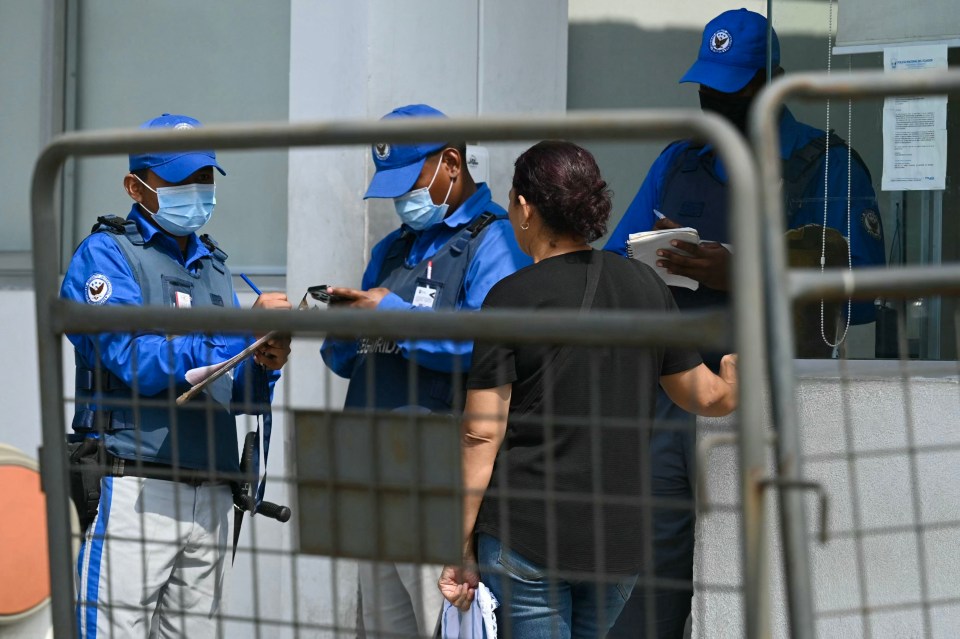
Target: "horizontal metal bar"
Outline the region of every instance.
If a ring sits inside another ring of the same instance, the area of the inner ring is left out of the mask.
[[[960,295],[960,263],[932,266],[910,266],[885,269],[857,269],[837,268],[825,269],[823,273],[812,270],[792,269],[789,273],[789,293],[792,299],[805,300],[873,299],[879,296],[887,298],[915,298],[936,295]]]
[[[677,109],[639,112],[588,113],[531,117],[487,118],[480,120],[426,119],[422,121],[330,122],[221,125],[186,131],[115,130],[66,134],[43,149],[35,164],[31,192],[34,267],[43,424],[45,483],[47,489],[51,579],[58,636],[71,627],[69,612],[73,599],[70,590],[69,544],[68,531],[66,477],[61,462],[64,456],[62,391],[63,365],[59,340],[67,321],[88,319],[90,331],[103,330],[102,318],[113,330],[129,330],[174,318],[172,309],[155,309],[152,323],[124,308],[87,316],[98,309],[65,307],[57,295],[59,268],[57,254],[47,251],[43,241],[58,224],[54,209],[54,185],[68,157],[203,148],[222,150],[278,148],[440,140],[520,141],[559,138],[618,141],[690,137],[714,145],[728,169],[735,243],[745,249],[734,254],[734,276],[741,292],[736,299],[736,322],[721,321],[721,334],[733,323],[742,351],[739,365],[745,379],[756,379],[762,368],[761,324],[755,309],[761,308],[759,261],[754,250],[757,218],[756,185],[749,149],[731,125],[715,114]],[[436,333],[423,332],[423,338],[446,334],[457,338],[456,331],[439,331],[440,326],[461,326],[469,333],[459,337],[469,340],[475,332],[470,326],[488,326],[486,337],[530,341],[582,343],[607,343],[672,345],[685,339],[705,345],[724,343],[709,336],[704,327],[715,324],[717,319],[685,321],[678,317],[646,323],[631,315],[616,322],[601,316],[596,324],[558,318],[554,327],[543,313],[522,326],[509,319],[499,321],[490,315],[461,314],[456,320],[417,313],[415,329],[443,319]],[[289,316],[291,332],[335,332],[356,336],[365,323],[400,319],[384,313],[342,312],[335,320]],[[757,414],[759,385],[746,383],[740,387],[744,431],[761,424]],[[230,330],[234,317],[191,315],[185,317],[184,330],[202,330],[211,325]],[[251,311],[234,329],[264,331],[278,327],[278,315],[258,317]],[[762,462],[762,456],[741,455],[747,465]],[[757,539],[750,537],[743,546],[747,549],[762,548]],[[762,509],[747,508],[749,515],[762,522]],[[109,316],[129,322],[124,327],[105,320]],[[404,325],[406,334],[420,335]],[[513,337],[527,330],[526,339]]]
[[[820,611],[817,612],[817,619],[825,619],[857,615],[864,618],[873,615],[915,609],[946,607],[960,605],[960,597],[931,597],[933,598],[920,599],[911,601],[894,603],[852,607]]]
[[[74,155],[94,156],[140,152],[214,148],[218,150],[323,146],[365,145],[380,141],[395,143],[421,142],[425,139],[507,141],[565,138],[608,140],[693,137],[712,142],[711,115],[695,109],[671,109],[667,110],[650,110],[586,111],[578,113],[474,118],[436,118],[380,120],[341,120],[331,121],[234,123],[213,125],[186,130],[111,129],[67,133],[56,138],[42,152],[37,164]]]
[[[702,311],[673,314],[646,312],[596,312],[584,314],[574,311],[531,312],[527,311],[508,311],[411,313],[402,311],[369,312],[364,310],[288,311],[212,308],[181,309],[125,306],[100,307],[55,300],[50,311],[54,328],[60,334],[151,330],[169,333],[205,332],[214,327],[221,333],[267,332],[272,330],[299,335],[331,335],[341,337],[363,337],[472,340],[477,338],[522,343],[565,343],[581,345],[649,345],[672,346],[692,345],[719,350],[727,349],[731,343],[729,313],[722,311]]]
[[[848,74],[815,72],[788,74],[766,89],[769,93],[762,108],[767,108],[774,102],[782,104],[788,97],[809,100],[832,98],[884,97],[893,96],[939,93],[960,93],[960,73],[952,69],[948,71],[942,69],[904,72],[865,71]]]

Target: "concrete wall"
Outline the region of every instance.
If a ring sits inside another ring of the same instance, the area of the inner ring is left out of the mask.
[[[902,379],[898,362],[848,362],[845,368],[828,361],[799,361],[797,404],[803,431],[804,477],[822,483],[829,496],[829,541],[821,546],[815,539],[820,508],[812,498],[807,501],[815,610],[819,636],[859,638],[954,637],[960,624],[960,562],[956,550],[960,542],[960,379],[956,364],[914,363],[908,367],[909,382]],[[727,638],[742,637],[741,581],[739,536],[740,518],[733,510],[740,500],[734,450],[720,447],[710,458],[708,488],[709,500],[723,507],[698,519],[695,579],[701,586],[694,603],[694,637]],[[773,569],[770,592],[776,637],[788,637],[776,501],[772,493],[767,521],[771,544],[770,561]],[[733,421],[700,420],[701,434],[730,430]],[[926,635],[920,601],[932,602]],[[860,608],[878,608],[865,617]]]

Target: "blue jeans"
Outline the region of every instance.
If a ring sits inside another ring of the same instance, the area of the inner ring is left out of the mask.
[[[477,557],[481,572],[481,580],[492,592],[501,605],[496,611],[499,637],[523,639],[581,638],[592,639],[605,636],[628,599],[638,575],[611,577],[612,582],[598,583],[591,581],[568,581],[547,576],[547,569],[528,560],[518,553],[503,546],[497,538],[481,533],[478,537]]]
[[[694,488],[696,481],[695,453],[696,439],[696,416],[684,411],[671,402],[661,390],[657,402],[657,423],[673,428],[654,428],[650,443],[652,477],[651,490],[654,497],[674,500],[676,508],[653,508],[653,541],[654,567],[645,577],[657,578],[661,582],[653,586],[642,583],[637,586],[609,634],[610,639],[681,639],[691,610],[695,534]]]

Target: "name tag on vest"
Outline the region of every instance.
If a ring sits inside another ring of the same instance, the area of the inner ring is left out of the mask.
[[[417,284],[412,302],[412,306],[420,308],[427,308],[434,309],[437,302],[442,284],[435,281],[419,278]]]

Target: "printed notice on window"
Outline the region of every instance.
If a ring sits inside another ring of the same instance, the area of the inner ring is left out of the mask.
[[[888,191],[907,190],[941,190],[945,188],[947,136],[946,127],[947,96],[899,96],[885,98],[883,113],[883,161],[882,190]],[[934,45],[891,47],[884,49],[884,69],[888,72],[903,72],[947,68],[947,48],[945,44]]]

